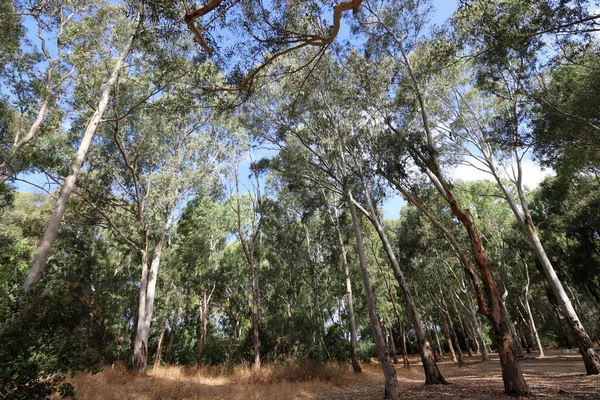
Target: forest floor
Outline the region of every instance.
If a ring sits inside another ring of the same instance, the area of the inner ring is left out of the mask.
[[[363,366],[364,373],[355,376],[347,366],[303,367],[266,366],[258,373],[241,367],[225,373],[216,369],[185,369],[177,367],[166,367],[150,372],[147,376],[135,377],[121,368],[108,368],[101,373],[93,375],[83,374],[73,378],[78,400],[93,399],[154,400],[165,399],[238,399],[243,400],[264,399],[379,400],[383,398],[382,371],[376,363]],[[416,357],[410,358],[413,365],[408,371],[401,365],[396,366],[402,399],[511,399],[504,395],[499,362],[496,355],[492,353],[490,362],[482,362],[478,356],[465,357],[465,362],[460,368],[447,358],[438,364],[449,385],[425,386],[422,370]],[[600,399],[600,376],[586,376],[581,357],[577,354],[564,354],[561,350],[547,351],[548,356],[544,358],[533,357],[534,353],[529,354],[521,363],[524,374],[535,399]]]

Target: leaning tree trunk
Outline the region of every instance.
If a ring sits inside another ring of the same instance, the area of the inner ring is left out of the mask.
[[[467,351],[468,356],[471,357],[473,356],[473,348],[475,341],[472,336],[470,331],[467,331],[467,330],[462,320],[461,316],[457,313],[459,324],[460,329],[463,335],[464,340],[466,345]]]
[[[487,295],[489,308],[486,314],[494,333],[501,364],[505,393],[513,395],[529,395],[530,391],[522,373],[511,333],[510,322],[507,317],[498,286],[488,262],[487,254],[481,240],[479,232],[474,223],[471,215],[464,212],[454,199],[450,205],[469,233],[476,262],[479,266],[482,282]]]
[[[408,358],[407,337],[406,331],[403,328],[402,322],[400,319],[398,323],[399,330],[399,334],[402,340],[401,343],[402,343],[403,361],[405,368],[410,368],[410,363]]]
[[[384,397],[387,399],[394,399],[398,397],[398,382],[395,369],[389,359],[386,349],[385,340],[379,323],[379,319],[376,309],[376,304],[367,267],[366,255],[364,249],[362,235],[353,197],[351,191],[348,191],[346,195],[348,204],[352,215],[353,226],[357,244],[357,248],[361,273],[367,301],[367,306],[374,339],[378,354],[378,358],[383,370],[385,383],[385,388]]]
[[[529,395],[530,391],[522,373],[521,367],[519,363],[513,337],[511,333],[511,322],[507,317],[499,288],[489,263],[487,253],[483,245],[480,233],[471,214],[460,206],[449,186],[441,174],[436,160],[434,164],[435,171],[428,170],[429,177],[450,206],[452,211],[468,233],[474,258],[479,268],[479,273],[487,299],[487,305],[479,301],[479,312],[486,316],[493,331],[502,369],[503,382],[506,394],[515,395]]]
[[[388,279],[384,277],[388,292],[389,297],[392,304],[392,308],[397,321],[398,331],[398,336],[400,337],[402,345],[402,349],[403,363],[406,369],[410,366],[407,354],[406,337],[402,324],[402,319],[396,305],[395,297]]]
[[[571,349],[572,347],[568,336],[563,326],[561,316],[559,311],[558,306],[553,306],[554,310],[554,313],[564,344],[567,349]]]
[[[442,319],[442,322],[444,330],[446,345],[448,348],[452,358],[452,363],[457,363],[458,361],[454,348],[452,341],[453,337],[450,332],[449,324],[446,315],[442,309],[438,307],[439,312]]]
[[[464,362],[463,354],[460,345],[452,319],[452,318],[449,313],[447,315],[449,326],[450,331],[453,338],[454,344],[455,349],[457,354],[458,360],[459,365],[462,365]]]
[[[571,301],[565,291],[542,246],[530,216],[527,219],[527,227],[530,233],[530,239],[534,246],[536,254],[541,262],[544,272],[557,299],[561,310],[572,333],[575,338],[581,354],[583,358],[587,374],[600,374],[600,357],[594,348],[593,344],[578,317],[573,306]]]
[[[600,374],[600,357],[596,351],[590,338],[580,321],[571,301],[567,294],[550,261],[540,240],[535,226],[531,217],[522,184],[522,168],[520,160],[517,154],[517,175],[516,185],[521,207],[519,208],[515,199],[496,171],[493,164],[493,160],[487,159],[491,171],[504,194],[513,212],[530,243],[540,263],[554,295],[569,327],[576,340],[581,354],[583,358],[587,374]]]
[[[526,300],[525,305],[529,321],[529,324],[530,332],[535,341],[537,346],[539,350],[539,357],[543,357],[545,356],[543,348],[535,323],[528,300]]]
[[[459,342],[457,337],[449,310],[444,295],[440,285],[440,303],[438,306],[443,322],[446,335],[446,339],[453,358],[453,362],[458,362],[459,364],[463,364],[463,357]],[[454,341],[454,346],[451,345]],[[438,283],[439,286],[439,280]]]
[[[481,353],[482,359],[484,361],[489,361],[489,356],[479,321],[476,314],[470,297],[467,292],[466,297],[467,297],[466,301],[467,315],[472,326],[475,332],[476,338],[477,339],[475,342]]]
[[[502,302],[500,292],[488,261],[487,254],[480,237],[480,233],[471,214],[467,211],[463,210],[454,196],[450,186],[445,180],[436,157],[435,135],[430,123],[428,111],[425,98],[412,68],[410,60],[404,48],[403,41],[399,40],[398,45],[418,101],[428,148],[426,154],[422,154],[420,149],[411,149],[411,155],[415,162],[423,168],[433,184],[450,207],[454,215],[463,225],[469,235],[473,255],[478,266],[482,283],[487,297],[487,307],[482,301],[481,296],[478,297],[480,312],[487,317],[494,333],[500,358],[505,392],[511,395],[529,395],[530,391],[524,379],[521,368],[516,355],[507,320],[503,312]],[[479,284],[471,275],[473,285]]]
[[[443,360],[445,358],[444,353],[444,351],[439,338],[439,332],[431,317],[429,317],[429,322],[430,328],[434,333],[434,337],[435,335],[438,351],[438,357]]]
[[[485,301],[478,279],[471,262],[454,236],[423,204],[396,180],[392,178],[382,170],[378,168],[377,173],[386,179],[391,184],[398,189],[407,200],[421,211],[446,238],[455,251],[457,257],[463,268],[461,274],[462,277],[465,271],[469,275],[471,283],[471,287],[475,293],[479,306],[484,309]],[[467,299],[466,302],[467,311],[471,322],[476,329],[477,339],[482,349],[482,359],[485,361],[489,360],[489,356],[485,346],[483,337],[480,326],[477,320],[470,296],[466,291],[463,291]]]
[[[369,190],[365,186],[365,193],[369,210],[360,209],[370,221],[376,230],[392,267],[395,277],[398,282],[406,302],[408,312],[411,318],[416,333],[425,374],[426,384],[445,384],[447,383],[437,366],[431,343],[427,338],[423,329],[423,322],[415,303],[409,286],[400,267],[389,240],[378,218],[370,196]]]
[[[339,219],[337,213],[337,209],[333,208],[330,213],[334,224],[337,236],[338,244],[341,254],[341,260],[343,265],[345,278],[347,311],[348,311],[350,329],[351,355],[352,364],[354,373],[361,373],[362,369],[358,360],[357,353],[357,339],[355,317],[354,313],[353,296],[348,262],[347,257],[346,249]]]
[[[41,279],[60,227],[62,219],[65,213],[68,201],[73,190],[93,138],[97,128],[100,123],[108,104],[110,94],[117,81],[120,72],[133,46],[134,39],[137,34],[142,23],[142,13],[141,8],[137,18],[136,26],[127,41],[118,59],[113,68],[110,76],[108,80],[105,84],[95,111],[87,125],[73,164],[71,173],[65,180],[61,188],[59,196],[50,219],[46,228],[41,242],[38,248],[35,259],[24,284],[24,288],[25,292],[29,291],[30,287]]]

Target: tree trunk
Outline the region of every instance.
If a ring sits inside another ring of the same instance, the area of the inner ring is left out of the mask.
[[[367,300],[367,306],[372,330],[378,354],[378,358],[383,370],[385,382],[385,387],[384,398],[389,399],[394,399],[398,397],[398,382],[395,369],[388,357],[384,338],[379,321],[376,309],[376,304],[367,267],[366,255],[364,249],[362,235],[358,218],[352,194],[349,190],[346,195],[348,204],[351,212],[353,224],[356,240],[362,279]]]
[[[159,368],[161,363],[162,357],[162,349],[164,340],[164,336],[165,336],[168,317],[167,318],[163,323],[163,327],[160,334],[156,352],[154,362],[153,369],[155,369]]]
[[[479,231],[474,222],[472,215],[461,208],[447,184],[444,185],[438,181],[442,187],[440,189],[455,215],[463,225],[468,232],[474,257],[479,268],[482,283],[487,296],[487,309],[483,309],[480,303],[480,310],[488,319],[493,330],[501,364],[505,393],[513,395],[529,395],[530,391],[524,379],[518,359],[513,337],[511,336],[510,322],[507,317],[498,285],[493,275],[488,259],[486,251],[483,245]],[[440,177],[439,172],[435,177]]]
[[[452,363],[456,363],[458,362],[457,358],[452,341],[452,337],[450,331],[449,325],[446,314],[444,312],[441,308],[438,308],[440,313],[444,330],[446,345],[448,348],[452,358]]]
[[[530,282],[527,263],[525,263],[526,275],[525,297],[524,307],[528,317],[529,323],[528,323],[531,335],[534,339],[538,347],[539,351],[539,358],[544,357],[544,352],[539,335],[538,334],[533,316],[529,302],[530,295],[529,290]]]
[[[178,319],[177,310],[176,310],[172,317],[171,324],[170,322],[169,342],[167,346],[165,357],[168,363],[172,363],[174,359],[172,355],[172,349],[177,328],[177,321]]]
[[[535,324],[529,303],[529,302],[526,297],[525,308],[528,316],[529,322],[529,327],[531,335],[534,339],[539,350],[539,357],[545,357],[544,352],[538,332],[536,327]]]
[[[400,267],[386,234],[380,223],[372,202],[369,191],[365,185],[365,193],[369,210],[368,212],[361,207],[361,210],[370,221],[376,230],[379,236],[392,267],[396,279],[400,287],[406,302],[408,312],[413,323],[417,337],[426,379],[426,384],[447,384],[436,364],[432,348],[431,343],[426,337],[423,330],[423,323],[420,315],[417,309],[409,286]]]
[[[402,345],[402,349],[403,363],[405,368],[409,368],[410,364],[407,355],[406,336],[402,324],[402,319],[396,305],[395,298],[391,289],[391,286],[386,278],[386,284],[388,287],[388,292],[392,306],[397,322],[398,330],[398,334],[401,340]]]
[[[444,359],[444,351],[439,338],[439,331],[437,328],[436,324],[433,323],[433,319],[429,317],[429,322],[430,328],[434,333],[436,340],[438,351],[438,355],[439,359]]]
[[[146,304],[146,297],[148,282],[148,265],[147,246],[141,254],[142,272],[140,283],[138,306],[138,313],[136,335],[134,341],[134,369],[135,373],[144,372],[139,369],[147,364],[147,342],[144,342],[143,329]]]
[[[463,355],[459,340],[455,330],[451,316],[448,313],[448,317],[450,331],[454,341],[454,346],[457,354],[458,360],[459,365],[463,365],[464,361]]]
[[[345,248],[344,239],[340,225],[339,219],[337,213],[337,209],[334,207],[331,211],[330,215],[331,215],[333,224],[334,224],[337,236],[338,244],[341,254],[341,259],[344,270],[346,290],[346,297],[347,309],[349,317],[351,350],[351,359],[354,373],[361,373],[362,369],[357,357],[357,339],[352,290],[349,267],[347,259],[346,246]]]
[[[403,41],[398,41],[399,49],[403,58],[415,92],[421,113],[422,122],[425,133],[428,150],[425,154],[421,154],[421,149],[412,149],[412,157],[416,163],[422,167],[435,187],[450,206],[452,212],[463,225],[469,235],[473,255],[478,266],[482,283],[487,297],[487,307],[480,293],[476,293],[479,304],[479,312],[487,317],[493,330],[498,348],[502,370],[505,393],[512,395],[529,395],[530,391],[524,379],[511,338],[510,331],[506,318],[503,312],[501,297],[497,283],[494,277],[478,230],[470,213],[462,209],[441,172],[436,156],[435,135],[430,124],[426,100],[421,91],[417,78],[413,72],[410,60],[404,49]],[[477,279],[470,275],[476,292],[478,284]]]
[[[401,337],[402,348],[403,354],[403,362],[406,369],[410,368],[410,363],[408,357],[408,348],[407,343],[406,332],[403,328],[402,323],[401,321],[398,322],[399,330],[399,334]]]
[[[153,313],[156,288],[158,273],[164,240],[164,236],[161,236],[155,246],[151,266],[149,273],[147,267],[147,256],[145,251],[142,255],[142,276],[139,299],[140,303],[138,309],[138,322],[134,347],[134,371],[137,373],[145,373],[147,368],[148,354],[148,343],[151,321]]]
[[[453,213],[464,226],[469,236],[474,257],[479,269],[482,283],[487,296],[487,309],[483,309],[480,303],[480,312],[487,317],[493,330],[501,364],[505,393],[513,395],[529,395],[530,391],[524,379],[518,359],[513,337],[511,336],[510,321],[507,317],[498,285],[490,267],[486,251],[483,245],[479,231],[470,212],[463,210],[455,198],[449,187],[439,172],[433,174],[438,178],[439,189],[450,206]]]
[[[453,297],[450,296],[452,308],[458,319],[460,329],[466,346],[467,352],[469,357],[472,357],[473,353],[472,352],[472,347],[475,343],[473,336],[470,331],[466,329],[465,325],[463,323],[460,313],[456,307],[456,304]],[[458,346],[460,349],[460,344]],[[462,350],[461,353],[462,356]]]
[[[467,303],[468,312],[467,314],[469,318],[475,332],[477,340],[476,340],[475,344],[477,348],[474,350],[478,350],[481,352],[482,360],[485,361],[489,361],[489,356],[486,344],[482,334],[481,326],[473,308],[470,298],[469,298]]]
[[[10,163],[22,147],[31,141],[37,133],[46,115],[50,100],[50,84],[54,67],[54,65],[51,65],[48,70],[46,88],[45,86],[46,93],[43,100],[37,115],[26,136],[16,142],[12,148],[9,155],[4,159],[0,165],[0,185],[4,183],[14,175],[14,173],[10,167]]]
[[[475,272],[471,263],[460,245],[452,233],[414,196],[397,181],[393,179],[380,168],[377,172],[401,192],[404,197],[412,204],[425,214],[435,227],[442,232],[455,251],[456,255],[464,270],[470,278],[471,282],[471,286],[476,296],[480,308],[484,308],[485,300],[481,289],[479,285],[479,279]],[[476,329],[477,339],[482,349],[482,358],[485,362],[490,359],[487,351],[481,331],[480,325],[477,321],[471,299],[468,293],[464,292],[467,299],[466,304],[468,308],[467,311],[472,324]]]
[[[258,287],[258,277],[256,271],[256,267],[253,261],[250,266],[252,289],[252,317],[253,333],[253,337],[255,356],[253,365],[253,369],[258,370],[261,366],[260,347],[261,349],[260,332],[259,325],[260,317],[259,315],[260,309]]]
[[[525,350],[528,354],[531,353],[531,348],[529,342],[526,337],[522,328],[520,327],[518,327],[520,332],[521,340],[525,349]]]
[[[398,364],[399,362],[394,341],[393,332],[391,326],[389,326],[387,330],[388,330],[388,345],[389,351],[392,357],[392,358],[394,364]]]
[[[209,308],[209,295],[207,290],[204,286],[201,291],[200,305],[201,317],[201,330],[200,339],[198,343],[198,363],[201,362],[206,343],[207,331],[208,316]]]
[[[522,169],[520,159],[517,155],[517,170],[518,176],[516,182],[517,189],[521,206],[520,209],[511,193],[500,178],[493,165],[493,160],[488,159],[490,169],[509,204],[522,229],[529,241],[540,263],[554,295],[572,333],[576,340],[581,354],[583,358],[587,374],[600,374],[600,357],[596,351],[576,312],[570,299],[567,294],[552,265],[538,236],[536,228],[529,212],[528,203],[525,196],[522,184]]]
[[[464,363],[463,356],[459,341],[455,331],[451,316],[442,290],[440,285],[440,299],[441,305],[438,307],[444,322],[444,326],[446,331],[448,346],[450,348],[453,359],[453,363],[458,361],[459,365]],[[452,339],[454,343],[454,346],[450,346],[453,342],[449,340]],[[438,283],[439,286],[439,280]]]
[[[142,15],[141,8],[137,18],[136,26],[127,41],[121,53],[119,58],[113,68],[110,77],[104,87],[95,111],[87,125],[73,164],[71,174],[65,179],[51,217],[46,228],[35,258],[24,285],[24,291],[27,292],[33,284],[37,283],[41,278],[46,267],[47,262],[56,239],[59,228],[66,210],[67,204],[76,182],[84,162],[92,140],[104,114],[109,100],[110,93],[115,85],[125,61],[131,50],[134,39],[137,34],[142,22]]]

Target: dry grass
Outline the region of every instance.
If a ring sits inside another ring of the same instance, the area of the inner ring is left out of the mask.
[[[325,366],[311,365],[267,365],[257,372],[242,366],[227,368],[195,368],[167,367],[151,372],[146,376],[134,376],[121,367],[108,368],[96,375],[82,374],[72,379],[79,399],[129,399],[133,400],[184,399],[229,399],[238,400],[271,399],[360,400],[380,400],[383,396],[383,377],[379,364],[363,365],[363,374],[357,375],[353,374],[349,365],[330,364]],[[448,358],[438,364],[443,374],[453,384],[425,386],[422,367],[418,365],[418,355],[411,358],[412,367],[408,370],[396,365],[402,398],[435,399],[508,399],[503,393],[501,373],[497,355],[493,353],[491,362],[482,362],[479,357],[466,357],[466,363],[460,368]],[[529,357],[521,364],[528,383],[536,398],[547,400],[564,398],[587,400],[597,399],[600,392],[600,376],[586,376],[580,355],[567,355],[559,351],[548,351],[548,357],[542,359]]]
[[[134,400],[177,399],[238,399],[242,400],[261,399],[313,399],[324,392],[350,386],[378,382],[382,379],[381,370],[377,364],[363,365],[363,374],[355,375],[348,364],[331,364],[324,365],[305,364],[301,365],[266,365],[257,372],[246,366],[238,366],[230,368],[211,367],[187,368],[171,366],[149,371],[148,376],[136,376],[130,373],[121,366],[108,367],[102,372],[94,375],[88,374],[80,374],[72,379],[79,399],[129,399]]]

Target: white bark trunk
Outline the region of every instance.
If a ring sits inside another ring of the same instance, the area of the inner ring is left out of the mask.
[[[488,159],[488,165],[495,179],[505,196],[524,233],[529,240],[532,247],[542,267],[543,271],[558,302],[560,309],[566,320],[568,325],[577,341],[588,374],[600,374],[600,357],[595,350],[589,336],[582,325],[570,299],[567,294],[550,261],[540,240],[529,211],[522,184],[522,168],[519,160],[517,163],[517,170],[518,176],[515,183],[517,188],[521,209],[520,210],[514,197],[497,172],[492,160]]]
[[[147,342],[144,342],[143,329],[144,319],[146,312],[146,297],[148,281],[148,265],[147,246],[141,254],[142,268],[142,272],[140,282],[140,288],[138,302],[138,314],[136,332],[136,336],[134,342],[134,369],[138,372],[143,372],[142,367],[146,362],[143,360],[147,359]]]
[[[41,242],[38,248],[37,253],[24,285],[25,292],[29,291],[30,287],[41,279],[45,269],[66,209],[68,201],[72,192],[84,162],[92,140],[106,109],[111,91],[115,85],[126,58],[127,58],[132,48],[134,39],[142,23],[142,12],[140,9],[134,30],[129,37],[124,48],[121,53],[101,94],[96,110],[88,123],[74,161],[72,165],[72,169],[71,173],[65,180],[61,188],[60,194],[49,222],[46,228]]]

